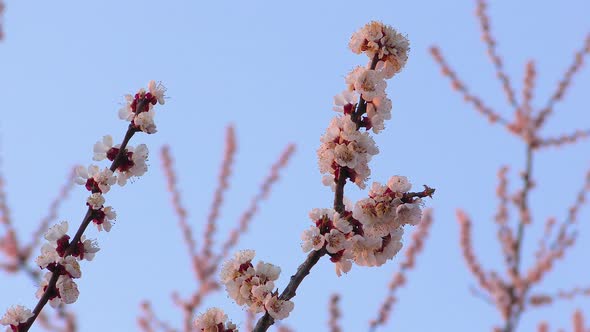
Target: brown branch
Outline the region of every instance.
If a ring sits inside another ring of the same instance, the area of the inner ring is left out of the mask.
[[[548,117],[552,114],[555,104],[562,99],[570,85],[577,72],[579,72],[584,62],[584,58],[590,51],[590,33],[585,40],[583,48],[575,53],[574,60],[565,72],[563,77],[559,82],[556,90],[550,98],[543,109],[539,113],[535,120],[535,128],[539,129],[542,127]]]
[[[561,290],[553,294],[533,294],[528,297],[528,303],[533,306],[537,307],[542,306],[549,305],[558,300],[571,300],[576,297],[590,297],[590,287],[583,288],[581,287],[576,287],[569,290]]]
[[[507,269],[510,269],[513,265],[515,261],[515,242],[513,230],[508,225],[508,205],[509,199],[507,191],[508,182],[506,173],[508,172],[508,166],[503,166],[498,173],[498,185],[496,190],[496,194],[499,199],[499,203],[495,219],[497,226],[498,224],[497,236],[498,240],[501,245],[504,257],[504,259]]]
[[[342,330],[339,324],[339,320],[341,317],[341,313],[339,307],[340,296],[336,293],[331,295],[329,305],[329,319],[328,324],[330,332],[341,332]]]
[[[575,237],[575,232],[572,236],[567,234],[568,229],[576,223],[579,210],[585,204],[586,200],[586,195],[590,189],[590,169],[588,169],[585,176],[584,182],[582,188],[578,192],[575,200],[573,204],[569,207],[568,211],[568,215],[565,221],[560,225],[559,229],[558,234],[554,240],[549,247],[552,250],[556,250],[563,247],[573,241],[573,237]]]
[[[530,223],[530,213],[528,203],[528,195],[533,186],[532,177],[533,155],[533,147],[529,144],[526,149],[526,154],[525,169],[522,174],[523,186],[518,202],[518,207],[520,216],[515,245],[515,258],[514,269],[515,275],[518,275],[518,270],[521,258],[521,249],[524,236],[524,226]]]
[[[552,137],[535,140],[535,148],[556,147],[561,147],[568,144],[573,144],[578,142],[583,139],[587,139],[590,135],[590,129],[584,130],[577,130],[571,134],[564,134],[557,137]]]
[[[141,308],[143,313],[143,317],[140,316],[137,320],[137,322],[141,330],[145,332],[155,332],[157,328],[166,332],[175,332],[177,331],[166,324],[166,323],[157,318],[151,306],[151,302],[145,301],[141,304]]]
[[[473,249],[471,230],[472,224],[471,220],[466,213],[459,209],[455,212],[460,226],[460,242],[463,256],[471,273],[476,279],[480,287],[489,291],[491,291],[491,286],[487,276],[475,255]]]
[[[466,86],[458,77],[456,73],[452,70],[443,56],[439,48],[435,46],[431,46],[430,52],[435,61],[439,64],[442,74],[451,81],[452,88],[460,93],[465,101],[470,104],[481,114],[486,117],[492,124],[497,122],[507,128],[509,127],[509,121],[504,118],[490,108],[486,106],[480,98],[470,93],[468,88]]]
[[[219,176],[218,177],[218,185],[215,191],[213,200],[207,222],[203,245],[201,250],[204,262],[208,261],[212,256],[213,239],[216,229],[216,222],[218,218],[220,209],[223,202],[223,195],[229,186],[229,179],[236,149],[236,144],[234,128],[232,126],[228,126],[226,130],[225,150]]]
[[[516,237],[514,244],[514,263],[512,267],[509,271],[513,284],[509,286],[509,311],[510,315],[505,322],[504,332],[511,332],[515,329],[517,324],[524,309],[523,304],[523,298],[527,292],[525,286],[521,281],[520,267],[524,237],[525,226],[530,223],[530,212],[528,204],[528,195],[533,186],[532,177],[533,155],[534,147],[529,143],[526,148],[526,154],[525,169],[522,174],[523,184],[520,194],[516,203],[518,208],[520,217]]]
[[[203,272],[201,263],[196,252],[196,243],[194,239],[192,230],[187,221],[187,212],[182,202],[180,192],[177,186],[177,174],[173,167],[174,167],[174,162],[170,152],[170,147],[166,145],[161,148],[162,166],[167,183],[167,188],[171,195],[171,200],[173,208],[178,219],[178,223],[182,233],[183,238],[188,250],[192,263],[194,273],[198,279],[202,279]]]
[[[523,93],[522,98],[522,107],[521,107],[526,123],[530,123],[530,119],[532,110],[532,105],[533,93],[535,86],[535,82],[537,75],[535,67],[535,64],[533,60],[529,60],[527,63],[525,72],[524,81]]]
[[[486,1],[482,0],[478,0],[477,3],[476,15],[480,24],[480,28],[482,33],[482,39],[485,43],[487,48],[487,53],[495,69],[497,78],[501,81],[504,92],[509,103],[516,111],[519,107],[516,100],[514,90],[510,82],[510,78],[504,71],[501,57],[497,54],[496,47],[496,42],[491,33],[489,16],[488,16],[486,11],[487,5]]]
[[[537,259],[541,259],[547,252],[547,245],[553,231],[556,223],[556,219],[552,217],[546,220],[543,234],[540,240],[539,239],[538,248],[536,252],[535,251],[535,256]]]
[[[536,140],[535,133],[534,135],[535,129],[533,126],[532,115],[532,104],[533,92],[535,87],[536,71],[533,60],[529,60],[526,66],[522,95],[522,103],[520,107],[518,107],[515,113],[515,119],[512,128],[514,132],[519,133],[522,138],[527,142],[532,142]]]

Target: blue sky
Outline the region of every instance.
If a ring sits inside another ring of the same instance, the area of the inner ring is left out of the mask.
[[[502,114],[509,114],[501,89],[488,62],[475,17],[475,1],[425,1],[399,2],[383,1],[213,2],[171,1],[30,2],[8,1],[4,20],[5,39],[0,45],[0,89],[4,94],[0,123],[2,171],[7,181],[8,202],[22,238],[27,239],[73,165],[91,163],[92,145],[106,133],[121,138],[127,125],[116,117],[124,96],[156,78],[168,87],[169,100],[157,115],[158,135],[134,137],[132,144],[147,143],[151,150],[151,169],[145,177],[123,188],[115,188],[106,198],[118,212],[118,223],[109,234],[89,230],[102,247],[94,262],[82,264],[81,297],[74,307],[79,314],[82,331],[134,331],[140,300],[149,299],[161,317],[176,323],[180,317],[169,296],[172,290],[190,291],[195,287],[184,245],[169,201],[157,151],[164,144],[171,144],[184,201],[195,229],[200,232],[206,219],[223,150],[224,127],[231,122],[237,128],[238,150],[232,183],[221,218],[220,235],[232,228],[274,161],[289,141],[297,144],[297,153],[238,247],[256,249],[258,259],[281,265],[283,272],[278,284],[281,289],[305,256],[300,249],[300,233],[310,224],[306,214],[314,207],[330,207],[333,193],[321,184],[315,153],[321,136],[333,116],[332,97],[344,89],[344,76],[355,66],[367,61],[346,49],[350,34],[371,20],[381,20],[409,36],[412,50],[405,70],[388,83],[388,93],[393,102],[393,115],[385,131],[375,137],[381,152],[371,163],[373,180],[383,182],[395,174],[406,175],[417,186],[427,184],[438,189],[435,198],[426,203],[435,209],[432,233],[407,286],[401,292],[387,331],[457,331],[488,330],[501,319],[492,307],[470,295],[468,288],[474,284],[460,253],[455,208],[463,208],[473,217],[475,249],[485,267],[502,267],[494,223],[496,172],[501,165],[510,165],[513,189],[518,182],[517,173],[524,165],[524,145],[514,137],[480,117],[452,91],[428,53],[430,44],[440,45],[449,62],[476,93]],[[521,85],[525,62],[535,58],[540,79],[533,105],[543,105],[590,29],[587,1],[559,1],[495,1],[489,9],[499,49],[518,89]],[[300,331],[322,331],[326,325],[328,299],[331,292],[341,292],[344,331],[366,331],[367,321],[375,316],[385,288],[400,260],[395,260],[378,269],[354,267],[350,274],[337,279],[330,262],[322,259],[302,285],[295,299],[295,309],[286,323]],[[564,218],[590,164],[587,141],[574,146],[541,152],[534,172],[539,184],[531,197],[535,222],[526,236],[527,264],[547,216]],[[579,243],[541,285],[550,292],[590,284],[586,252],[590,251],[590,212],[582,210]],[[589,127],[588,106],[589,68],[583,68],[545,131],[553,135]],[[530,331],[542,319],[549,319],[554,327],[569,327],[574,308],[589,307],[586,298],[525,314],[520,331]],[[0,309],[18,302],[33,308],[35,287],[25,276],[1,276]],[[62,207],[58,217],[77,225],[84,213],[86,192],[77,187]],[[206,305],[223,307],[234,321],[243,321],[242,311],[223,294],[212,298]],[[348,185],[346,195],[352,199],[364,197],[365,193]]]

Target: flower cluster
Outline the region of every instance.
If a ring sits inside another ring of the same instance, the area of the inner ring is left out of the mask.
[[[324,175],[323,184],[343,190],[344,180],[348,179],[362,189],[366,188],[366,183],[371,173],[368,163],[379,151],[368,130],[376,134],[385,128],[384,122],[391,118],[391,100],[387,98],[385,91],[387,85],[385,80],[391,78],[402,69],[406,62],[409,44],[407,39],[390,27],[378,22],[371,22],[352,35],[349,46],[354,53],[365,53],[369,59],[368,67],[356,67],[345,78],[347,89],[334,98],[334,110],[342,114],[334,118],[321,139],[321,145],[317,152],[320,171]],[[338,211],[330,209],[314,209],[309,213],[314,225],[302,234],[302,248],[305,252],[324,249],[334,263],[338,276],[349,271],[353,262],[361,266],[379,266],[395,256],[402,246],[401,240],[404,224],[417,225],[421,219],[421,197],[429,196],[434,191],[426,186],[424,192],[413,195],[409,192],[411,185],[405,176],[393,176],[386,185],[372,183],[368,197],[355,203],[354,208],[343,206],[335,207]]]
[[[404,224],[417,225],[421,219],[421,199],[411,197],[408,192],[412,186],[404,176],[393,176],[388,182],[387,186],[377,183],[373,183],[368,197],[357,202],[352,210],[347,209],[343,216],[331,209],[313,209],[309,215],[314,224],[302,234],[302,249],[306,252],[325,248],[335,266],[336,272],[338,276],[349,271],[353,261],[360,266],[380,266],[395,256],[402,246],[401,239]]]
[[[154,121],[155,112],[153,107],[158,103],[162,106],[165,102],[164,95],[167,89],[161,84],[151,80],[148,85],[148,91],[141,89],[134,95],[125,95],[126,103],[119,111],[119,117],[124,120],[130,121],[132,126],[138,130],[150,134],[156,133],[157,131]]]
[[[349,43],[350,48],[355,54],[365,53],[371,59],[377,58],[378,62],[376,67],[382,71],[386,78],[390,78],[404,67],[408,58],[409,42],[406,37],[402,35],[389,26],[385,25],[380,22],[372,21],[353,34]]]
[[[368,164],[372,157],[379,152],[372,137],[366,132],[359,132],[360,128],[371,130],[376,134],[382,131],[385,127],[385,120],[390,120],[392,104],[385,92],[387,85],[385,79],[389,79],[399,72],[406,63],[409,46],[407,39],[391,28],[378,22],[371,22],[353,35],[349,45],[353,52],[358,53],[365,52],[370,59],[368,68],[359,66],[353,69],[345,78],[347,89],[340,94],[334,97],[334,110],[343,114],[332,120],[325,133],[321,138],[321,145],[317,152],[320,171],[324,175],[323,183],[334,188],[340,177],[344,176],[348,178],[362,189],[366,188],[366,181],[371,173]]]
[[[29,318],[33,317],[33,313],[29,309],[25,307],[20,305],[16,305],[8,309],[5,315],[0,320],[0,324],[10,327],[6,331],[18,331],[21,324],[26,322]]]
[[[104,206],[105,202],[104,194],[108,193],[114,183],[124,186],[129,178],[143,175],[147,170],[148,149],[143,143],[135,148],[127,145],[134,133],[141,131],[152,134],[156,131],[153,121],[154,111],[153,106],[157,103],[163,104],[165,87],[152,81],[148,85],[149,93],[142,89],[132,97],[127,95],[127,105],[118,114],[131,122],[124,140],[121,144],[113,145],[112,137],[108,135],[94,145],[94,161],[107,159],[112,162],[110,167],[101,168],[95,165],[77,167],[75,182],[85,187],[91,193],[86,202],[88,212],[74,238],[67,235],[68,223],[64,221],[49,228],[45,236],[46,242],[41,248],[41,253],[36,259],[36,264],[42,269],[47,270],[36,294],[42,304],[46,299],[53,308],[63,303],[68,304],[75,302],[79,295],[78,287],[73,279],[80,278],[82,274],[79,261],[84,260],[92,260],[99,248],[95,241],[87,239],[82,234],[91,221],[100,230],[110,231],[116,215],[111,206]],[[9,309],[0,323],[8,326],[15,331],[31,317],[35,317],[28,309],[18,306]]]
[[[370,135],[367,133],[358,131],[355,124],[349,115],[344,115],[346,116],[333,118],[326,132],[321,138],[322,144],[317,152],[319,157],[318,161],[320,172],[329,174],[324,177],[324,184],[335,184],[343,167],[347,169],[349,178],[361,188],[365,188],[365,182],[370,175],[370,170],[368,164],[372,156],[378,154],[378,149]]]
[[[116,169],[116,178],[119,185],[124,186],[129,178],[135,176],[139,177],[147,172],[147,166],[146,162],[148,158],[149,151],[145,144],[140,144],[135,148],[131,146],[127,146],[122,154]],[[97,161],[101,161],[105,159],[112,161],[119,155],[121,145],[119,144],[113,146],[113,138],[109,135],[105,135],[103,139],[94,145],[94,155],[93,160]]]
[[[210,308],[204,313],[198,316],[195,321],[195,325],[198,331],[207,332],[238,332],[236,325],[231,322],[232,321],[227,322],[228,318],[226,314],[221,309],[217,308]]]
[[[233,259],[228,260],[223,266],[221,272],[221,282],[225,285],[227,293],[239,305],[245,305],[253,313],[257,313],[265,311],[269,313],[272,318],[279,320],[286,318],[292,310],[294,306],[293,302],[279,299],[277,292],[273,291],[275,288],[274,281],[278,279],[280,272],[280,268],[268,263],[260,262],[254,267],[251,262],[255,254],[254,250],[243,250],[235,254]]]
[[[41,253],[36,259],[36,263],[40,268],[48,270],[44,277],[36,295],[39,299],[48,289],[49,282],[54,275],[59,275],[54,289],[49,289],[49,302],[52,307],[56,307],[63,302],[67,304],[74,303],[77,299],[79,294],[77,286],[73,279],[82,277],[79,262],[84,259],[91,261],[99,250],[95,241],[88,240],[83,237],[75,243],[70,243],[70,237],[67,233],[68,229],[68,223],[64,221],[51,227],[44,236],[47,241],[41,248]]]

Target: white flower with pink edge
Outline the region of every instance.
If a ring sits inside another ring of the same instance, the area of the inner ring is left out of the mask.
[[[16,305],[7,309],[6,313],[0,320],[0,324],[5,326],[9,326],[14,330],[18,331],[18,327],[21,323],[25,323],[28,319],[34,316],[31,310],[21,305]]]

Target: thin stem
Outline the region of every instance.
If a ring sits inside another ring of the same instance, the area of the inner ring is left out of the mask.
[[[528,143],[526,150],[526,164],[523,176],[523,188],[518,206],[520,213],[521,219],[518,226],[514,252],[515,253],[514,264],[511,271],[513,276],[519,277],[520,273],[519,269],[521,260],[521,256],[524,238],[524,232],[525,226],[529,221],[530,217],[528,203],[528,196],[529,192],[532,187],[532,174],[533,156],[534,148],[532,144]],[[526,288],[522,290],[522,294],[517,294],[516,285],[513,284],[509,289],[510,301],[510,305],[509,316],[506,321],[505,325],[504,332],[512,332],[514,331],[523,311],[523,300],[527,290]]]
[[[521,198],[519,204],[519,210],[521,214],[521,220],[518,227],[517,233],[516,248],[515,265],[514,269],[518,270],[520,262],[521,252],[522,243],[524,235],[524,227],[528,222],[526,219],[529,213],[528,202],[528,196],[529,192],[532,187],[532,180],[531,182],[532,175],[533,153],[534,149],[532,145],[528,143],[526,151],[526,167],[525,172],[523,175],[523,190]]]

